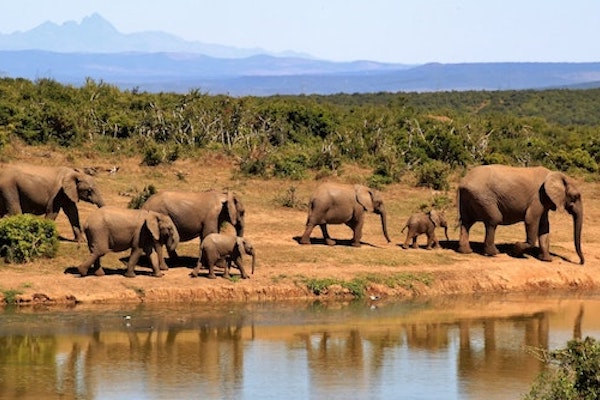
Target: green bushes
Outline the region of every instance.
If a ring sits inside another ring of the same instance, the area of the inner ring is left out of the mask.
[[[27,214],[23,214],[0,219],[0,256],[4,258],[7,262],[16,263],[24,263],[40,257],[54,257],[58,249],[58,235],[54,221]]]
[[[318,96],[229,97],[224,95],[212,96],[193,89],[188,94],[123,91],[115,86],[89,79],[80,87],[62,85],[48,78],[33,82],[22,79],[0,78],[0,142],[10,142],[12,135],[29,144],[88,145],[99,152],[127,149],[141,156],[145,165],[153,166],[172,162],[182,157],[195,157],[198,148],[219,149],[238,159],[239,172],[244,175],[298,180],[338,173],[347,162],[373,171],[369,183],[376,187],[398,182],[409,172],[417,174],[417,184],[442,189],[446,187],[447,172],[477,164],[498,163],[517,165],[543,165],[552,169],[597,173],[600,160],[600,141],[597,137],[600,119],[596,110],[600,108],[600,90],[571,90],[484,92],[388,93]]]
[[[551,367],[540,374],[525,398],[527,400],[548,400],[553,399],[576,400],[591,400],[600,398],[600,343],[593,338],[587,337],[583,340],[572,340],[568,342],[566,348],[550,352],[541,352],[541,358]]]

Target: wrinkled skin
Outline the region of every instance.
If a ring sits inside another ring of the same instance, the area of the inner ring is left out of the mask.
[[[201,254],[196,267],[192,272],[192,276],[197,277],[201,267],[205,268],[209,270],[208,279],[215,279],[216,277],[214,270],[215,265],[225,262],[225,268],[223,277],[229,279],[230,275],[229,271],[232,265],[239,269],[243,279],[248,279],[249,277],[244,268],[242,257],[243,253],[252,256],[252,266],[251,273],[254,274],[255,264],[255,250],[253,246],[247,239],[230,235],[214,233],[204,238],[201,244]]]
[[[98,276],[105,275],[100,262],[100,258],[109,252],[118,252],[132,249],[127,266],[126,277],[135,277],[134,269],[141,255],[146,254],[151,261],[154,277],[164,276],[159,267],[157,251],[163,244],[174,251],[179,241],[179,235],[171,219],[166,215],[150,211],[118,208],[107,206],[94,211],[88,218],[84,226],[90,253],[89,257],[78,266],[79,273],[83,276],[87,275],[90,267],[94,265],[94,273]]]
[[[212,190],[201,192],[179,191],[162,191],[150,197],[141,208],[169,215],[179,232],[180,241],[185,242],[200,237],[201,242],[208,235],[212,233],[218,233],[223,223],[228,222],[234,226],[237,236],[243,237],[245,222],[245,209],[240,199],[231,191],[220,191]],[[160,267],[164,270],[168,269],[161,249],[159,253]],[[178,255],[173,251],[169,251],[170,258],[176,259]]]
[[[435,233],[435,227],[443,227],[446,239],[449,240],[447,233],[447,222],[443,213],[436,210],[432,210],[427,213],[416,213],[410,216],[402,230],[403,233],[406,228],[408,228],[407,236],[405,242],[401,245],[406,250],[411,244],[414,249],[418,248],[417,241],[417,237],[422,234],[427,234],[427,249],[437,248],[441,247]]]
[[[327,231],[327,224],[345,224],[353,230],[352,246],[361,246],[362,231],[366,212],[374,212],[380,215],[383,233],[387,241],[390,242],[387,230],[386,211],[381,194],[377,191],[361,185],[346,185],[334,183],[324,183],[317,188],[310,200],[306,228],[300,240],[300,244],[309,244],[311,232],[316,225],[320,226],[325,242],[329,245],[334,245],[335,241],[331,239]]]
[[[581,195],[573,179],[560,172],[554,172],[542,167],[522,168],[499,165],[487,165],[473,168],[460,182],[458,190],[458,204],[461,228],[458,252],[468,253],[472,251],[469,242],[469,230],[473,224],[480,221],[484,223],[486,229],[484,251],[486,255],[495,255],[499,253],[495,245],[495,230],[498,225],[508,225],[523,221],[526,229],[526,242],[518,242],[515,246],[515,251],[518,256],[539,242],[541,261],[551,261],[549,235],[550,229],[548,215],[549,210],[566,210],[573,218],[573,230],[575,249],[580,259],[580,264],[584,264],[584,257],[581,248],[581,235],[583,219],[583,208]]]
[[[64,211],[72,227],[75,240],[83,243],[84,238],[80,224],[79,215],[76,203],[81,200],[91,203],[99,207],[104,206],[104,202],[93,178],[79,170],[66,167],[48,167],[29,165],[10,165],[2,168],[0,172],[0,216],[26,213],[37,215],[43,215],[49,219],[55,220],[60,210]]]

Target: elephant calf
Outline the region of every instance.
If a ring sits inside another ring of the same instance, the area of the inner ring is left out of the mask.
[[[224,278],[230,278],[229,269],[233,263],[239,270],[243,279],[250,278],[244,268],[242,260],[242,252],[252,256],[252,266],[251,273],[254,274],[255,264],[255,251],[253,246],[247,239],[237,236],[215,233],[205,236],[201,243],[201,251],[200,258],[196,267],[192,272],[192,276],[197,277],[201,266],[209,270],[208,278],[215,279],[214,267],[220,262],[225,261],[225,269],[223,275]]]
[[[412,247],[417,249],[417,237],[422,234],[427,234],[427,249],[431,249],[433,247],[440,247],[439,242],[435,234],[435,228],[439,226],[443,227],[446,239],[448,241],[447,228],[447,222],[443,214],[434,209],[426,213],[422,212],[411,215],[407,221],[401,232],[408,228],[407,236],[405,242],[401,245],[404,249],[408,248],[412,239]]]
[[[77,267],[79,272],[83,276],[87,275],[90,267],[94,264],[95,274],[99,276],[105,275],[100,263],[100,258],[110,251],[117,252],[132,249],[127,266],[126,277],[135,277],[134,268],[143,252],[149,257],[153,268],[153,275],[159,277],[164,274],[160,271],[157,249],[164,244],[174,251],[179,241],[179,235],[170,217],[153,211],[126,209],[106,206],[94,211],[88,218],[84,226],[90,252],[90,256]]]

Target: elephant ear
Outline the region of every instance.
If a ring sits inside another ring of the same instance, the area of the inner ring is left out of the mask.
[[[150,232],[154,240],[159,241],[160,237],[159,216],[156,213],[152,212],[148,212],[148,214],[146,217],[145,222],[146,226]]]
[[[355,185],[354,188],[357,202],[366,210],[373,213],[374,210],[371,190],[361,185]]]
[[[237,225],[238,214],[235,202],[235,197],[233,191],[228,191],[227,194],[227,207],[230,220],[233,225]]]
[[[431,220],[435,227],[439,227],[441,224],[441,220],[440,215],[437,210],[432,210],[428,212],[429,219]]]
[[[557,172],[550,172],[547,176],[543,184],[543,189],[553,206],[552,209],[555,210],[562,211],[566,203],[567,186],[566,177],[564,174]]]
[[[245,245],[244,244],[244,240],[243,238],[238,236],[237,238],[236,236],[236,244],[238,248],[238,250],[240,254],[244,254]]]
[[[79,196],[77,188],[79,181],[78,173],[73,170],[62,176],[61,182],[61,186],[64,192],[71,201],[75,202],[79,202]]]

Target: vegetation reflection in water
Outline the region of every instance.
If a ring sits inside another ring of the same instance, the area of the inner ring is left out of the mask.
[[[279,304],[173,305],[106,308],[90,307],[35,309],[7,309],[0,316],[0,398],[34,398],[57,397],[91,399],[118,398],[277,398],[444,398],[449,399],[518,398],[527,391],[543,365],[528,351],[528,347],[551,349],[561,347],[574,336],[600,333],[600,299],[511,297],[502,298],[462,299],[393,303],[376,300],[348,304],[290,303]]]

